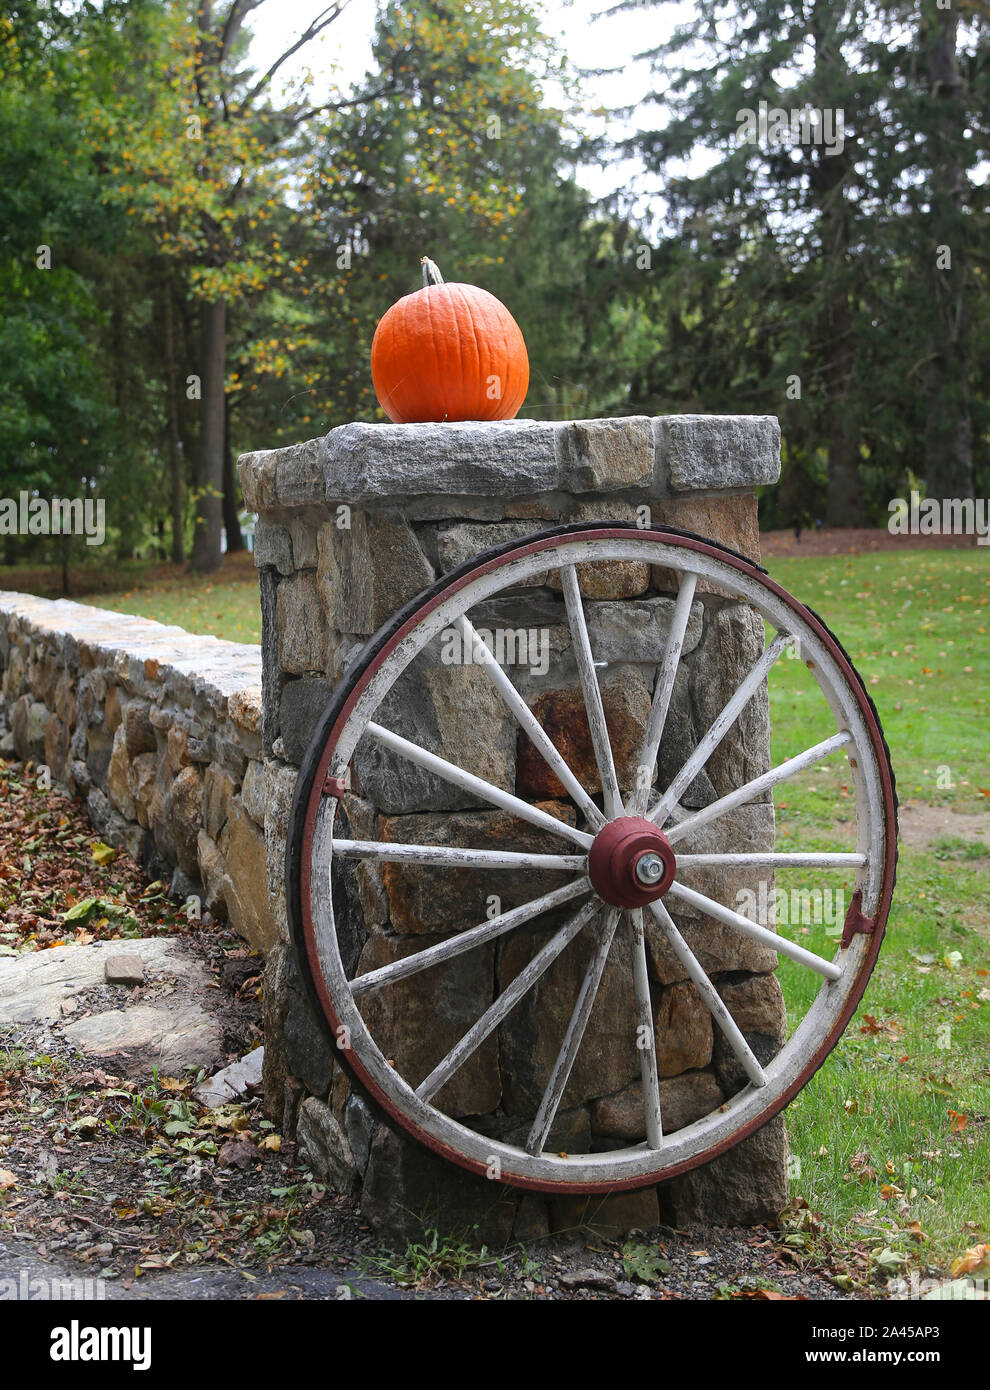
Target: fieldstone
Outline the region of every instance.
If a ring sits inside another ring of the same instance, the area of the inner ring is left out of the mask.
[[[433,581],[434,572],[407,520],[399,514],[371,513],[356,509],[350,513],[350,525],[344,529],[332,521],[321,527],[317,538],[318,552],[317,585],[326,621],[339,632],[369,636],[410,599]]]
[[[265,835],[268,876],[269,901],[280,933],[287,939],[288,933],[285,900],[285,883],[284,862],[289,820],[298,774],[295,767],[270,759],[265,761],[266,808]]]
[[[498,870],[453,869],[400,863],[386,863],[382,871],[392,931],[405,934],[442,934],[476,924],[486,917],[492,895],[498,896],[502,912],[569,882],[570,873],[533,868],[510,876]],[[379,818],[379,838],[386,842],[512,850],[533,853],[570,853],[569,841],[500,810],[462,813],[456,817],[431,813]],[[574,809],[559,803],[537,803],[543,811],[572,825],[575,821]]]
[[[429,494],[475,497],[515,497],[557,489],[560,479],[555,426],[525,419],[493,422],[468,421],[410,425],[349,423],[335,428],[326,436],[323,466],[327,499],[349,502]]]
[[[62,722],[57,714],[52,714],[46,725],[44,743],[44,761],[51,770],[54,778],[63,779],[70,753],[70,730]],[[13,751],[13,740],[11,736],[11,751]]]
[[[233,779],[217,763],[211,763],[204,772],[204,788],[203,821],[206,830],[210,836],[216,839],[229,819],[231,803],[236,791]]]
[[[667,598],[649,598],[621,602],[593,601],[586,604],[585,609],[589,637],[594,658],[612,664],[627,662],[657,665],[663,657],[674,609],[674,600]],[[681,655],[690,654],[701,640],[704,608],[698,600],[692,606]]]
[[[321,1023],[303,990],[292,949],[283,941],[278,941],[269,954],[264,969],[263,1005],[265,1044],[263,1075],[266,1113],[274,1120],[281,1121],[287,1089],[298,1085],[312,1095],[327,1096],[333,1076],[333,1048],[327,1028]]]
[[[358,999],[359,1007],[370,1034],[401,1077],[415,1089],[493,1002],[494,944],[474,950]],[[453,1116],[482,1114],[496,1109],[500,1096],[497,1036],[492,1034],[431,1100],[436,1107]],[[355,973],[359,976],[437,944],[443,937],[400,937],[372,929]]]
[[[700,737],[691,695],[691,673],[687,662],[678,666],[657,759],[658,787],[666,789],[697,747]],[[706,771],[703,767],[680,795],[680,805],[688,809],[700,809],[716,799],[716,793]]]
[[[114,735],[113,747],[107,771],[106,790],[108,796],[115,807],[126,819],[132,820],[137,819],[136,805],[131,787],[131,768],[127,752],[124,729],[119,725]]]
[[[190,764],[190,740],[188,732],[185,727],[172,723],[168,729],[166,747],[166,767],[169,772],[175,775]]]
[[[503,1087],[503,1108],[507,1114],[533,1117],[545,1090],[597,938],[593,928],[583,930],[516,1005],[499,1029],[499,1053]],[[613,942],[585,1034],[561,1102],[565,1109],[622,1089],[639,1073],[640,1065],[635,1036],[635,1019],[629,1003],[633,996],[631,953],[628,936],[620,931]],[[502,944],[498,972],[499,995],[549,939],[550,930],[518,928]]]
[[[697,1071],[661,1080],[659,1088],[663,1133],[673,1133],[704,1117],[724,1103],[725,1097],[714,1076],[708,1071]],[[595,1133],[606,1138],[636,1142],[645,1140],[644,1103],[642,1081],[635,1081],[620,1092],[596,1101],[592,1107],[592,1126]]]
[[[163,1075],[181,1075],[187,1067],[214,1067],[222,1056],[221,1030],[215,1018],[193,999],[177,1000],[173,994],[150,1003],[90,1015],[64,1027],[63,1033],[72,1044],[90,1057],[119,1066],[127,1076],[146,1076],[155,1068]]]
[[[325,679],[307,676],[287,681],[282,689],[279,707],[279,729],[286,758],[297,765],[301,764],[315,729],[331,698],[331,688]]]
[[[549,1235],[549,1202],[543,1194],[523,1191],[520,1196],[513,1226],[512,1237],[514,1243],[525,1243],[545,1240]]]
[[[633,1230],[647,1231],[659,1225],[660,1215],[656,1188],[650,1187],[603,1197],[570,1197],[553,1199],[550,1205],[550,1226],[553,1233],[585,1228],[600,1238],[614,1240],[620,1239]]]
[[[346,1136],[326,1103],[314,1097],[307,1097],[300,1106],[297,1124],[296,1137],[301,1160],[308,1165],[316,1176],[327,1181],[332,1190],[344,1194],[351,1192],[359,1182],[359,1175]]]
[[[196,844],[198,831],[202,821],[203,780],[198,768],[190,766],[183,769],[172,781],[166,795],[166,814],[175,849],[178,866],[191,876],[197,873],[197,855]]]
[[[143,701],[131,699],[123,709],[123,724],[127,753],[132,758],[142,754],[156,752],[157,744],[155,730],[150,717],[150,706]]]
[[[241,789],[241,799],[245,810],[258,825],[263,827],[265,823],[267,797],[266,778],[263,764],[259,761],[249,761]]]
[[[691,659],[691,697],[698,728],[705,731],[712,724],[745,676],[759,660],[764,648],[764,624],[754,610],[742,605],[731,605],[710,616],[702,642]],[[708,760],[705,771],[719,796],[723,795],[770,770],[769,707],[767,687],[765,683],[744,709],[727,735]]]
[[[604,712],[620,787],[630,788],[636,785],[638,763],[652,702],[650,688],[637,667],[627,666],[605,672],[600,684]],[[533,713],[578,780],[592,795],[602,789],[581,688],[576,685],[561,689],[543,691],[531,704]],[[526,735],[520,729],[518,738],[516,791],[524,797],[560,798],[566,795],[565,789]]]
[[[355,1093],[347,1098],[344,1107],[344,1131],[358,1172],[362,1175],[366,1172],[375,1126],[375,1117],[370,1107],[363,1097]]]
[[[470,773],[509,791],[515,780],[516,724],[494,689],[486,672],[479,666],[438,665],[405,672],[385,697],[375,717],[377,722]],[[395,815],[420,811],[466,809],[487,803],[425,770],[371,738],[363,738],[352,760],[355,785],[362,795],[384,813]]]
[[[239,798],[234,798],[228,823],[230,837],[227,848],[226,869],[223,880],[223,893],[231,925],[253,946],[264,953],[270,950],[277,937],[277,927],[269,903],[266,852],[264,835],[247,814]]]
[[[579,421],[568,424],[558,430],[559,445],[563,458],[561,487],[570,492],[605,492],[628,488],[648,487],[652,483],[655,461],[655,443],[650,420],[646,417],[632,416]]]
[[[288,675],[300,675],[311,672],[336,672],[332,637],[317,594],[316,575],[308,571],[295,574],[279,583],[277,594],[278,659],[281,670]]]
[[[682,982],[663,988],[654,1008],[658,1073],[660,1077],[671,1077],[687,1070],[703,1068],[711,1062],[713,1042],[711,1015],[693,983]]]
[[[316,568],[318,564],[317,534],[325,512],[322,507],[298,514],[292,514],[289,524],[294,569],[305,569]]]
[[[142,958],[133,952],[110,954],[105,961],[105,976],[108,983],[126,985],[132,987],[142,985],[145,981],[145,967]]]
[[[436,1156],[423,1146],[383,1125],[378,1126],[373,1140],[361,1195],[361,1213],[380,1234],[394,1241],[422,1240],[427,1231],[436,1230],[441,1238],[461,1239],[476,1249],[483,1244],[501,1250],[511,1237],[518,1195],[504,1185],[473,1174]]]
[[[673,493],[717,491],[777,482],[780,471],[780,426],[773,416],[725,416],[686,414],[659,418],[653,422],[658,442],[662,469]]]
[[[276,506],[277,502],[276,469],[276,456],[273,450],[244,454],[238,458],[237,467],[245,507],[248,511],[256,514]]]
[[[22,761],[41,761],[44,757],[46,727],[51,713],[44,704],[25,695],[16,702],[10,714],[11,729],[18,758]]]
[[[490,548],[504,545],[511,541],[527,539],[533,532],[533,525],[525,520],[490,524],[478,524],[459,522],[439,528],[437,534],[437,548],[441,572],[450,572]],[[546,583],[547,571],[542,571],[521,583],[520,587],[540,587]]]
[[[292,574],[295,568],[290,532],[286,527],[258,519],[255,528],[253,554],[255,567],[272,566],[282,575]]]
[[[199,875],[204,891],[204,907],[212,916],[222,919],[226,918],[226,907],[223,891],[223,882],[225,870],[225,857],[220,848],[205,829],[200,828],[197,837],[197,860]]]
[[[585,599],[614,600],[633,598],[643,594],[648,590],[650,581],[650,565],[644,561],[617,561],[587,562],[576,566],[580,592]],[[566,519],[569,523],[588,521],[599,522],[617,521],[636,522],[638,518],[637,507],[631,503],[613,500],[596,499],[592,502],[577,502],[569,509]],[[547,582],[552,590],[561,590],[560,572],[551,572]]]
[[[194,1097],[202,1104],[212,1109],[229,1103],[247,1099],[260,1091],[262,1084],[264,1048],[260,1047],[249,1052],[240,1060],[225,1067],[196,1086],[193,1091]]]
[[[782,1116],[778,1115],[755,1133],[709,1163],[688,1172],[663,1185],[660,1190],[661,1218],[677,1226],[693,1224],[719,1226],[774,1224],[787,1202],[788,1192],[787,1169],[789,1146]]]
[[[757,502],[751,493],[724,496],[674,497],[651,504],[651,524],[671,526],[690,532],[742,554],[759,565],[761,556]],[[679,586],[679,573],[664,566],[652,566],[652,584],[657,590],[675,593]],[[727,595],[727,591],[707,579],[699,578],[696,592]]]
[[[781,1048],[787,1036],[786,1009],[781,989],[775,974],[758,974],[749,976],[716,978],[716,987],[755,1055],[763,1065],[768,1064]],[[748,1077],[724,1036],[718,1029],[714,1047],[715,1070],[726,1093],[733,1096],[748,1083]]]
[[[157,754],[149,752],[141,754],[134,758],[131,764],[129,783],[134,801],[136,819],[145,830],[151,828],[150,809],[152,798],[152,790],[156,783],[157,771]]]
[[[109,689],[104,705],[104,720],[109,733],[115,734],[122,721],[122,716],[119,687],[115,685]]]
[[[74,726],[76,721],[76,697],[75,674],[63,669],[60,675],[57,686],[55,701],[55,713],[66,728],[71,730]]]

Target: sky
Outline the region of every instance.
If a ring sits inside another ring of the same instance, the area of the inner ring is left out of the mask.
[[[596,19],[613,0],[551,0],[542,6],[546,31],[557,40],[576,70],[588,73],[581,82],[582,105],[588,110],[601,106],[614,109],[646,95],[650,91],[648,64],[635,60],[635,53],[659,45],[694,8],[692,4],[681,3],[639,8]],[[345,9],[318,40],[301,51],[284,70],[295,74],[308,67],[316,76],[344,86],[363,76],[371,62],[371,42],[376,10],[374,0],[350,0]],[[253,37],[251,59],[259,68],[273,61],[326,5],[319,0],[282,0],[276,5],[263,5],[251,18]],[[634,182],[641,170],[635,161],[626,161],[603,168],[582,167],[576,176],[598,198]],[[601,122],[580,116],[577,123],[592,133],[598,133]],[[624,124],[615,118],[610,121],[611,133],[622,135]],[[602,75],[591,75],[590,69],[613,69]],[[563,103],[559,95],[551,91],[548,98]]]

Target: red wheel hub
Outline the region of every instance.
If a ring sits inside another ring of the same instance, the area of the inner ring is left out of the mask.
[[[663,896],[669,888],[675,876],[676,862],[674,851],[667,838],[655,824],[641,817],[619,817],[602,828],[596,836],[589,853],[589,873],[592,884],[598,896],[611,905],[624,908],[640,907]]]

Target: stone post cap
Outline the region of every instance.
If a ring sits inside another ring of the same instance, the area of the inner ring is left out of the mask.
[[[360,503],[421,497],[521,498],[544,494],[619,494],[645,500],[694,493],[732,492],[778,481],[780,432],[776,416],[688,415],[657,417],[634,416],[560,422],[527,420],[407,424],[352,422],[333,429],[326,436],[285,448],[242,455],[237,463],[247,509],[256,513],[314,504]]]

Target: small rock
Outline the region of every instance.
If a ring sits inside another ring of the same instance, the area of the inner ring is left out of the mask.
[[[193,1095],[202,1104],[211,1109],[236,1100],[245,1098],[261,1089],[264,1048],[257,1048],[240,1060],[223,1069],[194,1088]]]
[[[559,1282],[562,1287],[571,1289],[586,1288],[610,1292],[614,1292],[616,1288],[616,1280],[610,1275],[589,1268],[560,1276]]]
[[[119,953],[108,957],[105,964],[105,975],[108,983],[135,986],[143,984],[145,980],[145,966],[141,957],[132,953]]]

